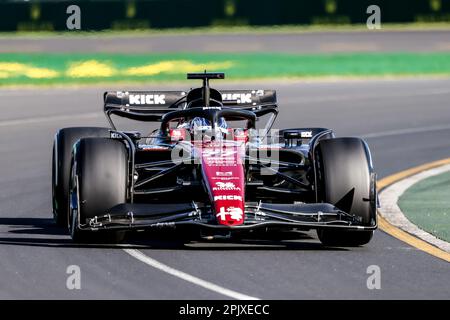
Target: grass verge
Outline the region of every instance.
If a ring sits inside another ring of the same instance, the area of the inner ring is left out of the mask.
[[[285,25],[263,26],[213,26],[189,28],[148,29],[128,30],[83,31],[66,31],[58,32],[40,31],[0,32],[0,38],[40,38],[63,37],[84,37],[88,36],[97,37],[114,37],[121,36],[125,37],[169,35],[193,35],[216,34],[235,34],[239,33],[254,34],[275,34],[298,33],[325,32],[362,32],[407,31],[429,31],[450,30],[450,23],[444,22],[427,23],[417,22],[412,23],[386,23],[382,24],[382,29],[374,31],[368,29],[365,24],[344,24],[332,25],[328,24],[304,25]]]
[[[38,85],[61,84],[88,84],[102,82],[138,82],[183,80],[186,72],[221,71],[226,73],[228,79],[236,80],[257,79],[346,77],[425,76],[450,76],[450,53],[366,53],[344,54],[299,55],[275,53],[253,53],[245,54],[211,53],[205,54],[183,53],[149,54],[14,54],[0,54],[0,85]]]
[[[398,204],[405,216],[413,223],[422,229],[445,241],[450,242],[450,171],[443,174],[431,177],[423,180],[414,185],[405,192],[400,198]]]

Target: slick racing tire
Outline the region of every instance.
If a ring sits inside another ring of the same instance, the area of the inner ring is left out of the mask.
[[[76,242],[82,243],[91,242],[120,242],[123,238],[125,232],[83,230],[83,228],[89,221],[89,219],[106,214],[108,210],[115,206],[126,202],[128,169],[128,156],[126,147],[121,141],[102,138],[85,138],[78,141],[74,147],[70,181],[69,200],[70,198],[69,213],[69,228],[72,239]]]
[[[376,224],[376,199],[375,176],[373,172],[370,152],[365,142],[358,138],[334,138],[320,141],[316,151],[316,165],[318,176],[318,200],[326,203],[330,203],[347,213],[356,216],[360,225],[365,226],[371,226]],[[317,231],[319,239],[324,245],[335,246],[358,246],[367,244],[373,236],[373,231],[359,231],[340,230],[336,228],[322,228]]]
[[[109,137],[109,128],[89,127],[73,127],[71,128],[65,128],[60,130],[56,133],[53,145],[52,162],[52,196],[53,216],[55,221],[58,226],[64,227],[68,227],[68,218],[67,214],[68,210],[68,200],[69,182],[71,159],[73,145],[80,139],[86,137]]]

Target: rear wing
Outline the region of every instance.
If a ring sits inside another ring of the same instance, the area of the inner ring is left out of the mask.
[[[224,105],[225,106],[243,108],[247,108],[262,105],[274,105],[277,103],[276,90],[259,90],[224,90],[220,91]]]
[[[182,91],[116,91],[112,92],[104,92],[104,111],[108,116],[112,114],[136,120],[147,121],[159,121],[161,116],[168,112],[179,109],[181,104],[187,93]]]
[[[104,93],[104,110],[108,118],[113,114],[135,120],[144,121],[161,121],[161,117],[168,112],[183,109],[186,105],[189,92],[183,91],[112,91]],[[277,107],[276,90],[222,90],[220,93],[224,107],[244,109],[254,112],[258,114],[268,107],[272,109]]]

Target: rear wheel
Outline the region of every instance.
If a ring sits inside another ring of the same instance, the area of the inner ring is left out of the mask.
[[[370,153],[367,146],[364,141],[358,138],[334,138],[320,141],[316,151],[318,179],[318,200],[335,205],[338,208],[356,217],[361,225],[366,226],[376,225],[376,201],[375,176],[372,172],[372,167]],[[373,235],[373,231],[356,231],[342,230],[330,228],[322,228],[317,231],[319,239],[323,244],[333,246],[358,246],[367,244],[371,239]]]
[[[73,146],[79,139],[87,137],[109,137],[109,128],[89,127],[74,127],[72,128],[65,128],[58,131],[55,137],[53,145],[52,164],[52,195],[53,213],[54,219],[57,225],[64,227],[68,227],[68,216],[67,216],[69,200],[68,198],[71,160],[72,150]]]
[[[71,173],[69,197],[70,201],[69,212],[69,221],[70,233],[74,242],[120,242],[123,238],[125,232],[96,232],[83,230],[83,226],[89,223],[89,219],[105,214],[111,208],[119,204],[126,202],[126,196],[128,173],[128,158],[127,151],[123,143],[117,140],[98,138],[86,138],[80,140],[75,146],[74,150]]]

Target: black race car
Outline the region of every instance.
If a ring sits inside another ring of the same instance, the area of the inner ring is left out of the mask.
[[[91,241],[94,234],[98,239],[132,230],[163,231],[174,230],[193,239],[202,237],[207,239],[241,237],[251,233],[261,238],[270,230],[317,230],[319,238],[326,245],[363,245],[369,242],[377,226],[376,209],[376,179],[368,146],[363,140],[353,137],[336,138],[332,130],[323,128],[302,128],[274,130],[272,126],[278,113],[275,90],[231,90],[219,91],[209,87],[209,79],[224,79],[223,73],[188,74],[188,78],[203,80],[203,86],[187,91],[106,92],[104,96],[104,110],[111,128],[87,127],[62,128],[56,133],[53,149],[53,214],[58,225],[68,227],[74,241]],[[112,115],[139,121],[156,123],[159,127],[149,133],[117,130]]]

